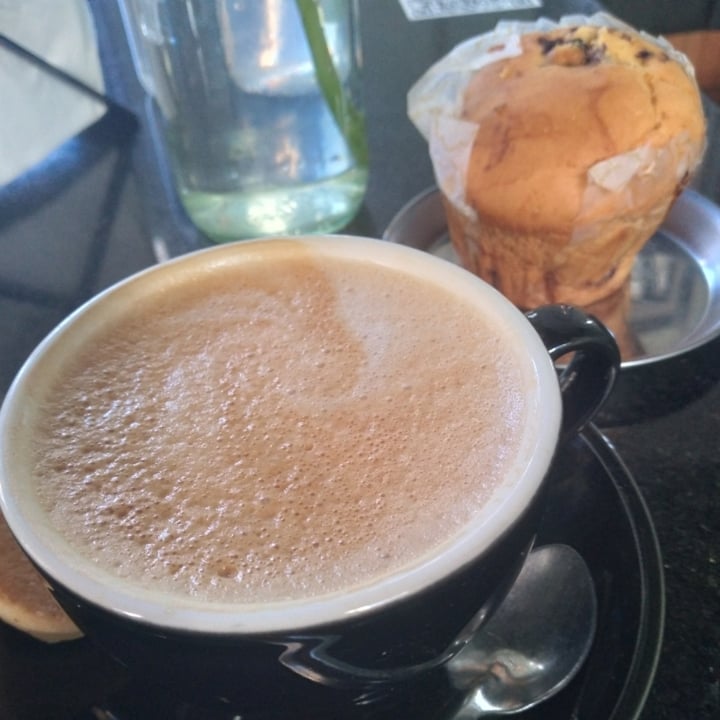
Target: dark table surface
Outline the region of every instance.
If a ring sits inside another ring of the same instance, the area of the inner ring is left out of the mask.
[[[110,101],[106,116],[42,163],[0,191],[0,398],[36,343],[76,306],[104,287],[156,261],[159,247],[176,254],[208,245],[180,211],[153,128],[152,109],[134,79],[114,2],[93,2]],[[626,371],[612,398],[613,414],[600,424],[637,482],[649,508],[662,551],[666,590],[664,643],[656,676],[642,715],[643,720],[701,720],[720,717],[720,442],[720,343],[712,342],[674,359]],[[461,40],[493,26],[498,17],[490,15],[409,23],[395,0],[361,0],[361,15],[365,65],[364,76],[371,168],[366,202],[348,232],[379,237],[403,204],[434,183],[426,146],[405,115],[405,93],[423,70]],[[9,686],[3,675],[19,656],[31,657],[50,682],[62,682],[51,653],[5,630],[0,642],[0,700],[8,704],[0,716],[9,718],[60,717],[51,710],[40,710],[25,696],[32,692],[32,683]],[[695,183],[696,189],[715,202],[720,201],[720,146],[714,105],[708,104],[710,127],[708,157]],[[546,2],[545,14],[556,16],[569,9],[591,9],[598,4]],[[527,11],[517,17],[535,17]]]

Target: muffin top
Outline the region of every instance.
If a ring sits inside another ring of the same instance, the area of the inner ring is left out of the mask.
[[[678,193],[700,159],[704,148],[705,124],[700,95],[692,72],[645,36],[613,27],[577,26],[523,34],[520,39],[521,53],[486,64],[473,73],[463,95],[461,118],[477,125],[466,177],[466,202],[484,218],[519,230],[569,232],[573,225],[627,212],[641,213]]]

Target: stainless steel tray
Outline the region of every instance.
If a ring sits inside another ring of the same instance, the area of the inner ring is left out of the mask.
[[[617,308],[594,307],[590,309],[619,336],[624,368],[644,365],[685,353],[720,335],[720,208],[693,190],[686,190],[677,200],[662,227],[641,251],[635,263],[622,316],[618,315]],[[406,204],[393,219],[383,235],[384,239],[422,249],[455,262],[457,258],[448,238],[444,212],[437,188],[429,188]]]

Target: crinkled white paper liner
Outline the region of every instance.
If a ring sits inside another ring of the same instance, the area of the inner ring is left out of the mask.
[[[465,179],[477,125],[461,117],[465,90],[474,73],[483,66],[521,54],[521,35],[530,32],[585,25],[615,28],[636,33],[646,40],[660,47],[667,55],[681,64],[691,78],[695,79],[694,68],[685,55],[675,49],[665,38],[652,36],[636,29],[606,13],[598,13],[591,16],[573,15],[564,16],[558,21],[542,18],[535,21],[500,21],[494,30],[462,42],[436,63],[411,87],[407,97],[408,116],[427,141],[438,185],[450,202],[472,220],[476,219],[475,211],[465,203]],[[611,192],[622,190],[638,174],[651,173],[657,163],[657,152],[647,145],[599,162],[588,170],[589,186],[595,185],[594,198],[598,189]],[[680,158],[677,169],[677,179],[682,178],[700,158],[694,156],[687,138],[679,138],[670,154]],[[687,144],[686,160],[681,161]],[[582,207],[587,208],[589,197]]]

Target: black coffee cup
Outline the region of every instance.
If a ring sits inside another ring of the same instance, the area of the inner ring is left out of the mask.
[[[124,663],[157,708],[181,708],[182,717],[441,718],[462,700],[447,678],[446,663],[463,647],[503,599],[531,549],[541,513],[550,464],[559,444],[588,422],[610,392],[619,367],[619,354],[612,336],[597,320],[570,306],[548,306],[524,315],[485,282],[456,266],[410,248],[365,238],[329,236],[286,240],[249,241],[198,252],[145,271],[100,294],[69,317],[32,354],[14,382],[0,411],[0,488],[3,513],[20,544],[47,579],[57,599],[82,630]],[[449,288],[491,317],[522,357],[531,381],[522,456],[485,513],[451,542],[421,562],[361,587],[323,597],[236,605],[169,598],[160,592],[135,587],[69,550],[48,522],[32,490],[31,431],[45,391],[60,366],[86,343],[95,329],[130,308],[195,281],[198,276],[263,253],[274,244],[312,254],[364,259],[407,272],[427,283]],[[567,355],[571,357],[559,374],[552,361]]]

